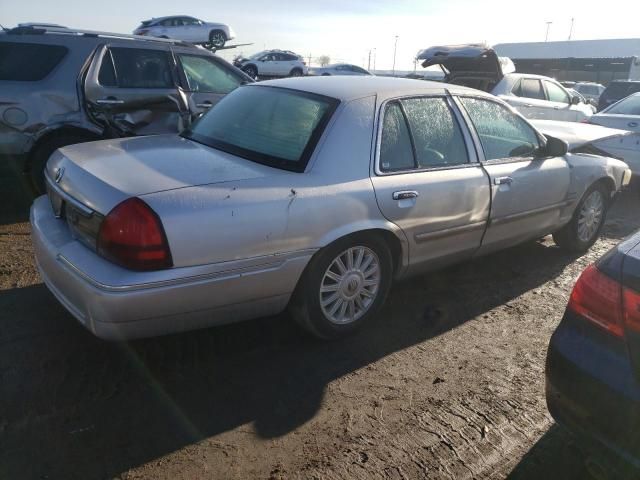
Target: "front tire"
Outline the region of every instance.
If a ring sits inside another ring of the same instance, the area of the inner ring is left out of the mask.
[[[599,236],[605,221],[610,199],[610,190],[602,184],[594,184],[586,192],[578,205],[570,222],[561,229],[553,234],[553,238],[556,244],[560,247],[571,252],[584,253],[595,243]]]
[[[298,285],[292,301],[292,313],[297,322],[314,336],[323,339],[335,339],[349,334],[368,322],[377,312],[384,302],[391,285],[393,272],[393,263],[389,248],[381,237],[374,235],[358,234],[338,241],[322,249],[312,259]]]
[[[226,43],[227,39],[226,35],[223,31],[219,30],[215,30],[210,32],[209,37],[209,43],[212,47],[217,48],[223,48]]]
[[[242,70],[249,76],[253,79],[256,80],[258,77],[258,72],[257,68],[253,65],[249,65],[242,68]]]

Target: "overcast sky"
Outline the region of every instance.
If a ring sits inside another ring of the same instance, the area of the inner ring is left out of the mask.
[[[487,0],[480,2],[472,0],[272,0],[190,0],[182,2],[167,0],[142,1],[130,0],[0,0],[0,24],[10,26],[29,21],[51,22],[79,28],[130,33],[142,20],[154,17],[177,14],[191,15],[209,21],[218,21],[230,24],[237,34],[236,43],[254,43],[250,46],[226,52],[222,55],[229,59],[239,53],[250,54],[268,47],[292,50],[306,57],[330,56],[333,61],[345,61],[367,67],[369,51],[375,48],[376,69],[392,69],[394,40],[398,35],[396,69],[413,69],[413,59],[419,49],[441,44],[480,42],[496,43],[545,40],[546,21],[551,21],[549,40],[566,40],[569,34],[571,18],[575,16],[574,39],[615,38],[640,37],[640,1],[622,0],[609,0],[605,3],[563,2],[556,0],[521,1]]]

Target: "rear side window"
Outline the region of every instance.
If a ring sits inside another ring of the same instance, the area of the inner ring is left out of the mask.
[[[414,142],[418,167],[423,168],[463,164],[468,163],[468,157],[462,132],[444,98],[415,98],[413,99],[402,100]]]
[[[461,102],[468,113],[481,141],[486,160],[503,159],[514,157],[525,157],[532,156],[540,146],[537,134],[522,118],[512,112],[501,104],[483,99],[460,97]]]
[[[230,68],[225,68],[223,64],[217,62],[210,58],[194,55],[188,55],[178,54],[188,85],[189,91],[194,92],[204,92],[211,93],[226,94],[238,87],[241,83],[239,76],[233,74]]]
[[[7,42],[0,42],[0,80],[17,81],[36,81],[43,80],[62,61],[68,50],[63,46]]]
[[[535,99],[545,100],[546,99],[540,80],[536,79],[531,79],[523,78],[514,92],[517,96]]]
[[[415,164],[411,140],[407,124],[399,102],[393,102],[386,107],[382,130],[380,157],[380,167],[383,172],[389,172],[407,170],[415,168]]]
[[[103,59],[99,75],[99,82],[105,86],[116,86],[122,88],[141,88],[148,89],[173,87],[169,57],[167,52],[159,50],[136,49],[112,47]]]

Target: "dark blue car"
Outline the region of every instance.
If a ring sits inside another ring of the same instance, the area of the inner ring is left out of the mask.
[[[577,440],[594,453],[592,465],[607,477],[640,478],[640,231],[621,243],[584,271],[575,286],[563,318],[551,339],[547,356],[546,375],[546,395],[549,411],[557,422],[573,432]],[[596,455],[600,452],[609,452],[615,455]]]

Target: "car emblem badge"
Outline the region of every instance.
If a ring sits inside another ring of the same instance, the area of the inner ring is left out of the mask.
[[[61,168],[57,168],[54,170],[55,176],[54,178],[55,182],[56,183],[60,183],[65,171],[64,167],[59,167]]]

